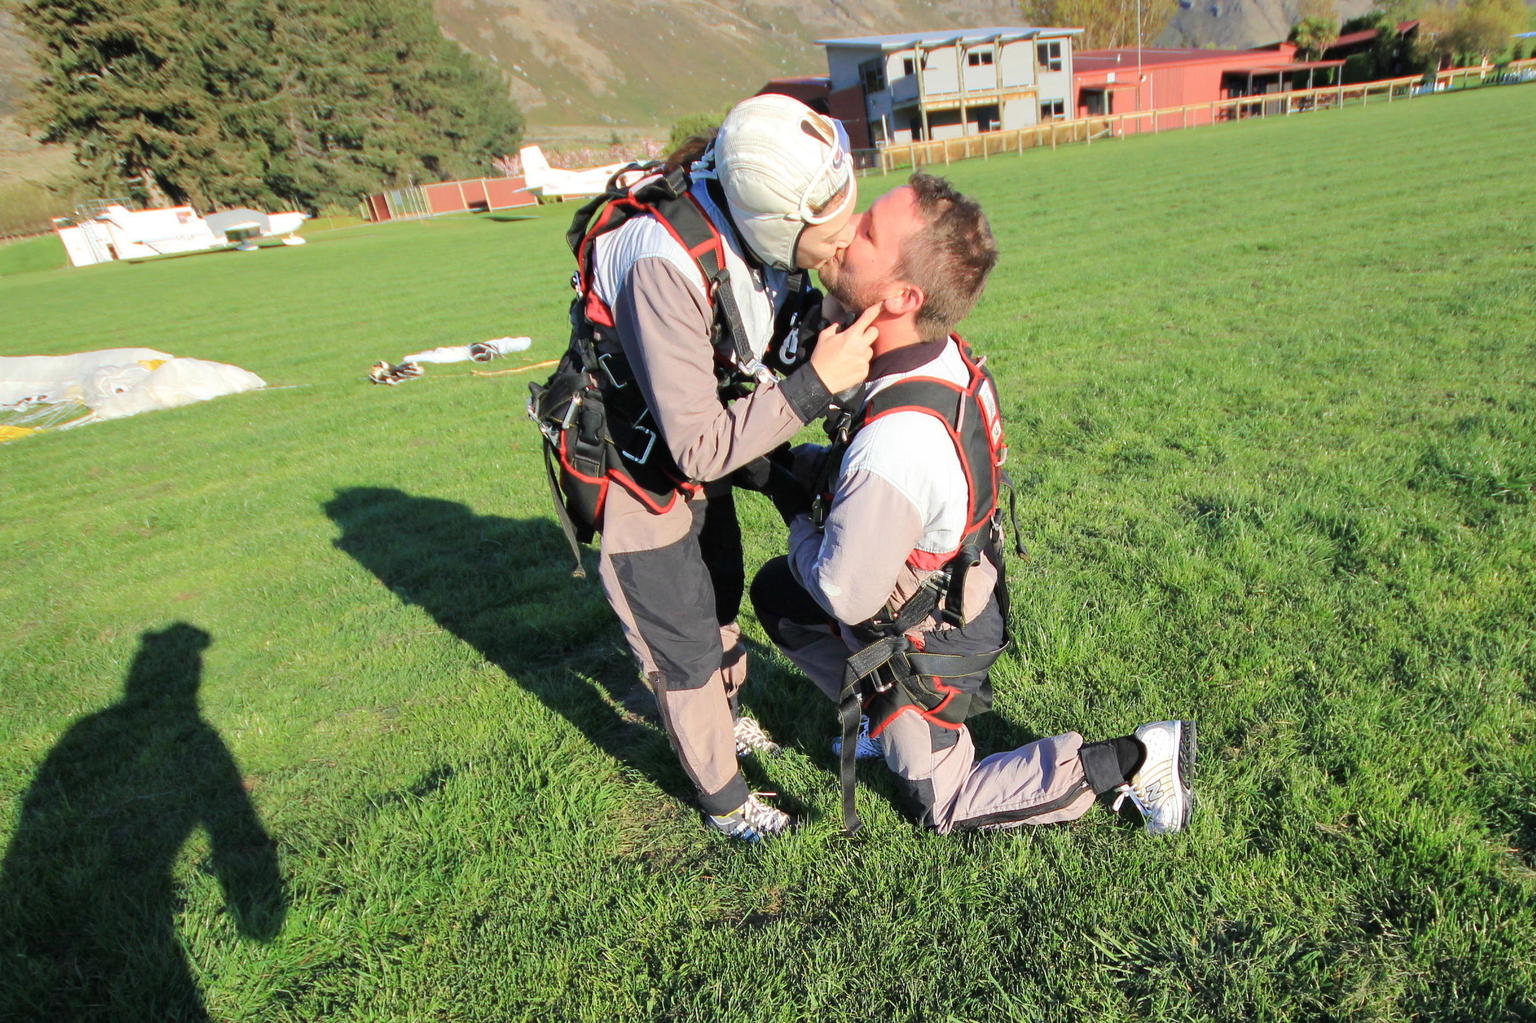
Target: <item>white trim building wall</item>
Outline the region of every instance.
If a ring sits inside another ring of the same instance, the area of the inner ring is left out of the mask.
[[[1021,128],[1054,118],[1073,116],[1072,43],[1083,29],[1016,26],[817,40],[826,47],[832,94],[855,88],[862,93],[870,138],[854,141],[855,146],[897,144]]]

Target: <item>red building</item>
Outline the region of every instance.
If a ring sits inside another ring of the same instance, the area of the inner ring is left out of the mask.
[[[376,222],[472,211],[481,212],[536,205],[539,200],[535,194],[526,189],[524,179],[503,177],[440,182],[391,190],[365,197],[363,204],[367,219]]]
[[[849,136],[852,148],[857,151],[874,148],[867,120],[863,90],[857,85],[833,91],[830,76],[798,76],[769,80],[757,94],[774,93],[787,95],[799,100],[816,111],[840,119]]]
[[[1296,46],[1288,42],[1257,50],[1229,50],[1130,48],[1082,51],[1074,55],[1073,88],[1078,118],[1186,107],[1194,108],[1126,122],[1123,130],[1131,133],[1212,123],[1212,112],[1207,105],[1212,101],[1300,89],[1331,83],[1330,70],[1343,64],[1342,60],[1296,62]]]

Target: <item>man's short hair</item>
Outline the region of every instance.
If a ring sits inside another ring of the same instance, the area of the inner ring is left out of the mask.
[[[947,336],[972,311],[998,258],[996,242],[980,205],[957,191],[946,179],[917,171],[909,179],[923,226],[906,239],[897,273],[902,278],[922,289],[926,297],[915,324],[924,340]]]

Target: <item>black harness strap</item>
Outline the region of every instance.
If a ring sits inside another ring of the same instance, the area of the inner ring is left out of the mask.
[[[571,575],[576,578],[585,578],[586,574],[582,561],[576,526],[572,519],[558,481],[558,475],[555,464],[556,457],[551,446],[544,444],[544,461],[552,500],[557,512],[557,516],[573,557],[574,566]]]

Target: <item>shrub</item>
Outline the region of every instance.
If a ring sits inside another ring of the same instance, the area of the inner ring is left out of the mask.
[[[719,115],[694,114],[686,116],[678,121],[672,126],[668,143],[668,150],[673,151],[695,136],[707,136],[717,129],[722,119]]]

